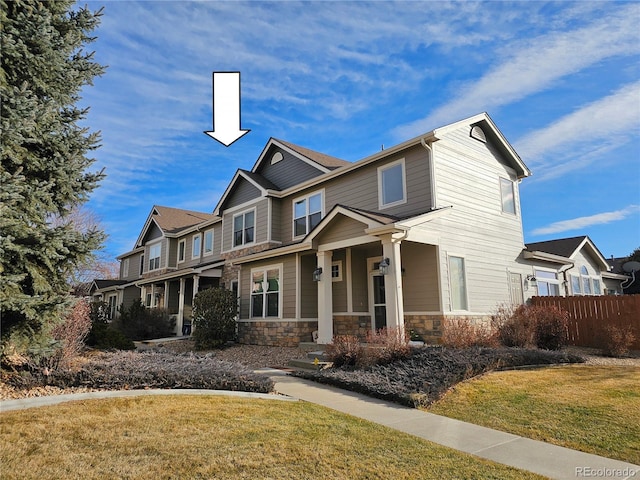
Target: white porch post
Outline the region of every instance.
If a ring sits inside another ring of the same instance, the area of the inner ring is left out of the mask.
[[[191,334],[193,334],[195,327],[193,312],[195,302],[195,298],[198,292],[199,288],[199,282],[200,276],[196,274],[196,275],[193,276],[193,290],[192,292],[193,294],[191,302],[191,306],[192,312],[191,317]]]
[[[179,335],[182,335],[183,326],[184,318],[184,300],[185,282],[185,278],[180,278],[179,283],[179,302],[177,324],[177,330]]]
[[[168,311],[169,305],[169,281],[165,281],[164,284],[164,289],[163,308]]]
[[[383,257],[389,259],[389,266],[388,273],[385,277],[386,318],[388,328],[395,329],[400,333],[404,333],[404,316],[401,261],[401,252],[400,254],[401,239],[394,238],[393,234],[381,236],[383,251]]]
[[[155,283],[152,283],[151,286],[151,298],[150,307],[152,308],[156,306],[155,291]]]
[[[317,251],[317,266],[322,269],[321,280],[317,282],[318,288],[318,344],[328,344],[332,342],[333,336],[332,288],[331,266],[332,260],[332,251]]]

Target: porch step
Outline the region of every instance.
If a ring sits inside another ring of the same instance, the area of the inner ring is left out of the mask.
[[[313,342],[300,342],[298,346],[301,350],[310,351],[318,350],[319,346],[317,343]]]
[[[328,366],[331,366],[331,362],[321,361],[318,359],[317,363],[315,358],[305,358],[301,359],[293,359],[289,361],[289,366],[292,367],[309,370],[319,370]]]
[[[316,357],[319,361],[323,361],[325,362],[329,360],[327,356],[326,355],[324,350],[319,350],[317,351],[313,351],[307,352],[307,358],[308,358],[314,361]]]

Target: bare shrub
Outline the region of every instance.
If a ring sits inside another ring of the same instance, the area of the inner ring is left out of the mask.
[[[62,322],[54,327],[52,331],[52,337],[60,343],[60,347],[56,353],[56,362],[61,366],[68,366],[69,361],[78,356],[82,351],[84,347],[84,343],[91,329],[90,306],[85,300],[78,300],[71,308]]]
[[[512,305],[500,305],[492,318],[492,325],[496,332],[497,340],[503,345],[509,347],[529,347],[534,345],[534,320],[529,311],[527,305],[520,305],[514,309]]]
[[[364,354],[359,363],[363,366],[376,364],[381,365],[406,358],[410,355],[411,349],[408,343],[411,335],[402,330],[391,328],[384,328],[376,331],[368,331],[366,338],[367,347],[363,353]]]
[[[443,327],[442,344],[447,347],[456,348],[485,347],[497,346],[498,344],[495,333],[491,327],[480,324],[477,324],[470,320],[463,317],[447,317],[443,323]]]
[[[603,342],[602,351],[603,355],[615,357],[621,357],[627,354],[631,346],[635,340],[635,337],[632,326],[627,326],[624,328],[611,325],[605,325],[602,330],[602,338]]]
[[[534,319],[535,330],[534,328],[536,345],[539,348],[549,350],[558,350],[567,344],[568,336],[568,312],[555,306],[539,306],[528,306]]]
[[[363,348],[358,337],[350,335],[340,335],[334,337],[332,343],[327,345],[325,350],[325,354],[328,358],[336,367],[345,366],[354,366],[359,363],[363,355]]]

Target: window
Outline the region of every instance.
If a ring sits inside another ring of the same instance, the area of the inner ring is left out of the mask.
[[[268,268],[257,270],[252,270],[251,313],[251,317],[279,317],[280,297],[280,267],[266,267]]]
[[[539,270],[535,270],[534,275],[537,281],[538,291],[538,296],[560,296],[560,283],[557,278],[557,273],[548,271]]]
[[[108,298],[108,305],[107,320],[111,320],[115,319],[115,317],[117,310],[117,295],[110,295]]]
[[[592,278],[593,284],[593,291],[594,295],[600,295],[602,294],[601,283],[600,285],[600,280],[596,278],[594,278],[593,280]]]
[[[302,198],[294,200],[293,215],[293,236],[296,237],[308,234],[322,219],[322,192],[318,192]]]
[[[515,203],[514,184],[510,179],[500,178],[500,183],[502,206],[502,212],[514,214],[516,213],[515,207]]]
[[[451,306],[452,310],[468,310],[467,299],[467,294],[465,268],[464,258],[451,256],[449,258],[450,281],[451,293]]]
[[[332,261],[331,272],[331,277],[333,282],[337,282],[342,281],[342,261],[334,261],[333,263]]]
[[[211,230],[209,230],[205,231],[204,236],[203,255],[205,256],[214,254],[213,253],[213,238],[214,232],[212,228]]]
[[[201,238],[202,238],[201,234],[197,234],[192,237],[192,258],[196,258],[200,257],[201,251]]]
[[[155,270],[160,268],[161,244],[162,243],[157,243],[149,246],[149,271]]]
[[[177,260],[179,262],[183,262],[185,261],[186,243],[186,239],[185,241],[184,239],[179,241],[178,245]]]
[[[580,277],[576,275],[570,275],[571,279],[572,294],[574,295],[578,295],[582,294]]]
[[[589,272],[587,267],[586,266],[582,266],[580,270],[582,283],[582,291],[584,295],[590,295],[592,294],[591,283],[591,279],[589,276]]]
[[[128,277],[129,273],[129,258],[127,258],[122,261],[122,267],[121,278],[125,278]]]
[[[140,264],[139,275],[142,275],[144,270],[145,261],[145,257],[143,253],[140,258]]]
[[[254,239],[255,215],[255,211],[250,211],[233,217],[233,246],[235,247],[248,244],[253,243]]]
[[[396,205],[406,203],[405,167],[404,158],[392,163],[378,168],[378,180],[379,208],[387,208]]]

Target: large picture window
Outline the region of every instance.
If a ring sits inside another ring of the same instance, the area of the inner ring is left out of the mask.
[[[149,271],[155,270],[160,268],[161,247],[161,243],[157,243],[149,246]]]
[[[255,212],[254,210],[233,216],[233,246],[235,247],[248,244],[254,242],[255,218]]]
[[[293,213],[293,222],[294,238],[308,234],[321,220],[323,211],[322,191],[294,200]]]
[[[452,310],[468,310],[465,264],[464,258],[461,257],[449,256],[449,269],[451,293],[451,306]]]
[[[262,317],[279,317],[281,300],[280,275],[281,267],[268,267],[264,269],[252,270],[251,313],[251,318]]]
[[[379,208],[385,208],[401,204],[406,203],[405,163],[403,159],[378,168],[378,180],[379,202]]]

